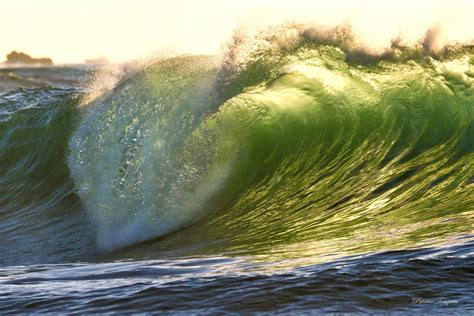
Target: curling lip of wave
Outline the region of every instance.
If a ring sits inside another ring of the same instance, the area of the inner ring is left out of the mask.
[[[432,225],[444,226],[429,236],[435,237],[450,231],[441,222],[448,214],[460,221],[472,211],[472,144],[469,140],[473,133],[472,94],[473,67],[471,47],[447,47],[433,54],[428,35],[420,47],[393,46],[391,50],[376,56],[358,48],[349,48],[354,39],[342,28],[326,34],[316,29],[280,28],[274,35],[263,35],[250,44],[236,37],[229,47],[226,57],[220,67],[213,57],[180,57],[158,62],[139,72],[119,85],[91,111],[70,141],[69,166],[78,191],[97,227],[99,249],[112,250],[169,233],[204,219],[193,231],[199,236],[202,229],[215,239],[231,236],[237,248],[265,236],[274,243],[296,242],[358,234],[373,242],[368,233],[375,223],[390,230],[401,230],[392,220],[397,217],[404,228],[397,242],[401,244],[410,242],[402,237],[420,233]],[[447,212],[446,200],[451,200],[454,206]],[[347,227],[353,227],[353,232],[347,234]]]

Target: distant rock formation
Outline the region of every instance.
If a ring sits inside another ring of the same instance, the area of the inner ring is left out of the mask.
[[[52,59],[48,58],[33,58],[25,53],[13,51],[5,57],[7,57],[6,63],[13,64],[13,63],[34,64],[48,65],[52,65],[53,63]]]

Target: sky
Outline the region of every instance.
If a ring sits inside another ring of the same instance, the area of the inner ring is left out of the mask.
[[[236,28],[252,28],[294,20],[329,25],[350,23],[362,40],[376,47],[384,47],[398,34],[412,41],[423,35],[427,29],[436,25],[442,29],[442,36],[447,40],[465,41],[474,38],[474,0],[400,0],[396,1],[354,0],[333,0],[329,1],[305,0],[124,0],[0,0],[0,61],[12,50],[22,51],[36,57],[51,57],[57,63],[73,63],[82,62],[86,59],[104,57],[116,62],[145,57],[158,53],[185,53],[214,54],[219,52]]]

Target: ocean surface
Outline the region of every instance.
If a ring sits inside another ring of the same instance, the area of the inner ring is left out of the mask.
[[[249,40],[235,38],[223,56],[182,56],[158,59],[126,68],[74,66],[0,68],[0,313],[58,312],[63,313],[142,312],[208,313],[239,312],[430,312],[474,313],[474,50],[470,47],[446,48],[435,54],[426,47],[393,46],[391,50],[377,56],[355,48],[345,35],[323,36],[315,30],[294,29],[286,37],[281,31]]]

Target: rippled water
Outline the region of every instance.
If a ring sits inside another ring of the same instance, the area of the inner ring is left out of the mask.
[[[256,263],[251,258],[211,257],[198,257],[146,260],[119,261],[100,263],[85,263],[5,267],[1,269],[0,310],[4,312],[108,312],[165,311],[207,313],[226,312],[295,312],[302,311],[337,312],[365,312],[382,310],[420,312],[468,312],[474,310],[472,251],[474,245],[472,241],[458,240],[461,245],[447,247],[385,252],[349,257],[320,264],[306,265],[289,260],[276,263]]]

